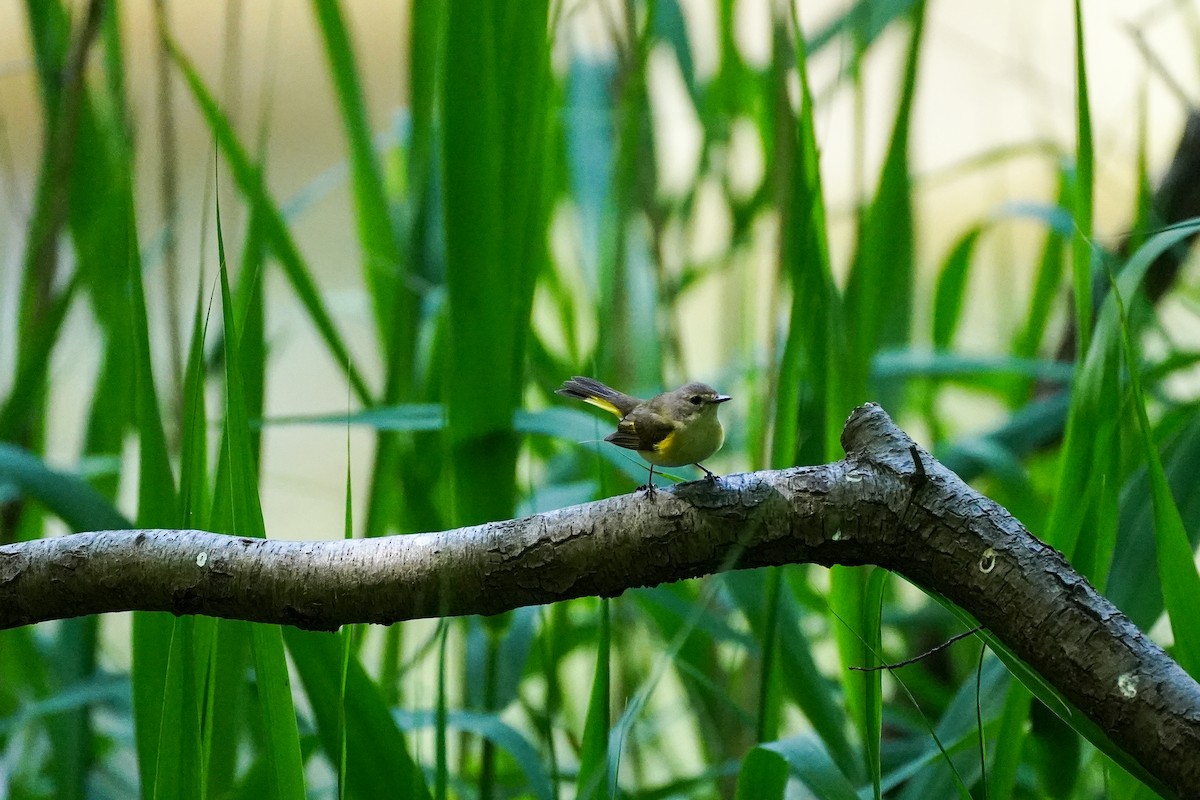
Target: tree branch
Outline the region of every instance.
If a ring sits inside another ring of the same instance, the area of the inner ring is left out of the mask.
[[[1075,571],[1057,551],[1036,539],[1003,508],[979,494],[913,443],[877,405],[869,404],[853,412],[842,435],[846,459],[828,465],[730,476],[712,486],[702,480],[648,496],[638,493],[515,520],[435,533],[372,539],[301,542],[251,539],[184,530],[106,531],[0,546],[0,628],[87,614],[129,610],[162,610],[327,629],[354,622],[389,623],[416,618],[498,612],[589,595],[615,596],[630,588],[700,576],[722,570],[806,562],[824,565],[878,564],[945,596],[969,612],[1167,786],[1183,796],[1194,796],[1200,781],[1200,686]]]

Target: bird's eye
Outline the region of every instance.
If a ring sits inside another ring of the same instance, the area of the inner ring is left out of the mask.
[[[694,405],[700,405],[702,402],[702,397],[699,395],[694,395],[690,398],[690,402]]]

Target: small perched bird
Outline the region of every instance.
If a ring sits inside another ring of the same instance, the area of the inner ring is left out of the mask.
[[[646,489],[653,493],[654,466],[675,467],[692,464],[703,470],[709,481],[717,477],[700,463],[718,451],[724,442],[724,430],[718,418],[718,406],[731,399],[705,384],[694,382],[670,392],[665,392],[647,400],[624,394],[588,377],[577,376],[565,382],[556,393],[562,396],[579,399],[610,412],[620,418],[617,430],[604,440],[635,451],[651,465]]]

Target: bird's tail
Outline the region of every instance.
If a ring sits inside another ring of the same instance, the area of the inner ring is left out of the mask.
[[[559,395],[578,399],[610,412],[619,417],[623,417],[642,401],[641,400],[615,390],[596,380],[582,376],[576,376],[565,382],[556,392]]]

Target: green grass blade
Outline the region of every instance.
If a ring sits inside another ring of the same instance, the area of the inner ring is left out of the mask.
[[[497,714],[465,711],[451,711],[447,716],[446,725],[459,731],[466,732],[495,743],[501,750],[511,756],[521,773],[519,784],[521,796],[530,796],[536,800],[551,800],[553,793],[550,778],[542,764],[540,754],[518,729],[506,723]],[[395,716],[400,727],[406,731],[431,727],[436,724],[437,710],[396,712]]]
[[[412,759],[402,734],[389,713],[380,690],[363,669],[357,657],[351,656],[347,661],[345,685],[346,789],[349,796],[366,798],[400,796],[421,800],[432,797],[421,769]],[[288,627],[283,629],[288,649],[312,708],[321,745],[335,764],[340,750],[338,718],[340,713],[343,654],[343,645],[339,636],[327,633],[308,632]]]
[[[225,351],[225,399],[226,407],[224,440],[228,461],[228,487],[218,487],[218,491],[229,491],[233,534],[258,538],[266,536],[257,487],[257,470],[254,460],[240,367],[241,362],[240,339],[226,267],[218,204],[217,225]],[[270,774],[274,795],[282,800],[305,797],[304,782],[298,730],[280,628],[273,625],[253,625],[250,638],[265,738],[265,757],[270,766]]]
[[[610,713],[609,698],[610,684],[611,642],[609,600],[602,598],[599,602],[599,632],[596,641],[596,666],[591,687],[581,746],[576,798],[580,800],[594,800],[611,796],[611,783],[613,779],[609,772],[609,751]]]
[[[448,634],[450,626],[446,619],[441,619],[439,623],[437,678],[437,699],[435,729],[434,799],[439,800],[448,800],[449,766],[447,739],[448,729],[448,700],[446,683],[448,670],[447,653]]]
[[[96,747],[92,722],[92,708],[86,705],[69,710],[50,719],[47,727],[54,743],[54,759],[56,783],[56,796],[68,800],[85,798],[88,774],[94,759],[93,751]],[[59,686],[67,687],[85,684],[96,677],[99,639],[99,626],[97,616],[65,620],[60,624],[51,654],[51,670]]]
[[[1035,379],[1049,383],[1068,384],[1073,376],[1073,368],[1059,361],[1008,357],[970,356],[951,351],[928,351],[921,348],[879,351],[873,359],[872,375],[882,380],[934,379],[958,382],[970,387],[997,392],[1007,387],[1015,377]]]
[[[392,314],[401,256],[393,231],[382,175],[375,157],[366,109],[350,39],[337,0],[312,0],[330,68],[330,76],[333,81],[350,150],[350,160],[358,237],[363,256],[365,278],[382,341],[390,341],[390,328],[400,323]]]
[[[800,82],[801,100],[795,125],[787,127],[797,138],[790,162],[794,175],[785,183],[791,191],[780,198],[782,219],[780,259],[787,272],[792,292],[788,331],[779,368],[771,463],[778,468],[798,463],[821,463],[832,458],[837,451],[841,418],[844,414],[837,363],[844,361],[845,335],[842,326],[841,298],[832,274],[812,93],[808,79],[807,56],[803,36],[796,36],[796,67]],[[800,430],[802,420],[817,430]],[[790,113],[790,107],[777,109],[777,114]],[[776,149],[784,148],[787,143],[779,142]],[[806,393],[804,387],[817,387]]]
[[[175,619],[166,671],[155,773],[158,778],[155,783],[153,796],[158,800],[177,798],[203,798],[202,792],[200,710],[195,675],[195,662],[194,639],[195,617],[181,617]]]
[[[38,500],[74,531],[117,530],[135,527],[133,522],[120,513],[109,499],[102,495],[83,479],[69,473],[50,468],[42,459],[23,449],[0,441],[0,482],[13,485],[24,495]]]
[[[444,287],[445,241],[442,226],[440,153],[435,146],[445,33],[446,4],[435,0],[419,0],[412,4],[409,46],[411,129],[405,159],[396,158],[393,173],[404,173],[392,183],[403,184],[409,199],[409,226],[400,265],[404,273],[393,282],[395,292],[388,338],[383,349],[388,361],[382,401],[390,404],[405,401],[442,399],[445,381],[439,371],[430,371],[429,365],[444,362],[447,336]],[[378,437],[364,528],[369,537],[397,530],[401,532],[447,528],[452,511],[445,493],[429,493],[429,486],[446,485],[440,476],[447,462],[445,437],[427,435]],[[383,650],[383,674],[396,669],[390,655],[398,652],[402,628],[389,629],[389,646]],[[395,683],[385,682],[389,694],[397,691]]]
[[[134,728],[143,797],[153,797],[157,791],[159,754],[161,739],[161,727],[168,676],[169,656],[174,622],[170,614],[163,612],[134,613],[132,627],[132,660],[131,673],[133,693]]]
[[[1166,608],[1174,636],[1174,655],[1182,667],[1194,677],[1200,676],[1200,576],[1195,563],[1195,556],[1180,514],[1170,489],[1146,410],[1146,397],[1142,390],[1138,367],[1140,360],[1129,329],[1123,301],[1115,281],[1111,281],[1111,294],[1121,319],[1121,337],[1129,370],[1129,377],[1143,452],[1148,466],[1153,505],[1153,514],[1159,578]]]
[[[852,772],[858,768],[859,757],[846,735],[845,714],[837,703],[833,682],[820,671],[812,655],[813,643],[805,633],[802,612],[789,591],[782,596],[779,611],[777,657],[779,664],[779,677],[785,696],[799,707],[821,740],[824,747],[843,772]],[[721,579],[755,635],[761,641],[765,633],[763,625],[767,615],[760,583],[753,580],[751,573],[738,571],[724,574]]]
[[[22,427],[30,419],[42,415],[39,410],[48,378],[52,352],[81,282],[78,278],[72,278],[64,289],[53,298],[38,325],[22,326],[22,341],[13,385],[0,407],[0,439],[12,442],[23,438]]]
[[[1021,762],[1031,705],[1032,695],[1023,685],[1014,682],[1007,695],[999,729],[994,741],[993,755],[987,778],[988,796],[998,798],[1013,797]]]
[[[914,281],[914,238],[908,153],[912,112],[916,90],[916,79],[925,15],[925,2],[916,2],[911,11],[912,29],[894,124],[876,194],[867,211],[858,239],[858,248],[846,289],[847,318],[845,322],[851,357],[847,365],[852,403],[866,401],[868,372],[871,355],[879,348],[908,342],[911,319]],[[898,410],[890,395],[870,397],[881,402],[894,413]]]
[[[204,349],[207,327],[203,291],[198,285],[192,323],[191,341],[184,373],[183,402],[183,416],[181,421],[180,472],[180,515],[186,525],[201,529],[206,529],[211,502],[208,480],[208,425],[205,394],[205,353]]]
[[[1107,595],[1140,629],[1149,630],[1163,611],[1163,597],[1157,574],[1153,499],[1148,468],[1144,465],[1137,470],[1124,487],[1119,528],[1121,532],[1109,578]],[[1159,436],[1165,443],[1162,453],[1164,470],[1189,534],[1191,549],[1195,549],[1200,533],[1200,488],[1194,478],[1200,471],[1200,419],[1192,409],[1183,408],[1165,417],[1158,425]],[[1182,425],[1172,433],[1164,433],[1175,425]]]
[[[229,163],[238,187],[261,217],[263,231],[288,280],[337,365],[342,369],[360,401],[369,402],[372,394],[357,368],[320,295],[311,273],[289,231],[281,213],[268,194],[260,169],[254,165],[233,131],[232,127],[192,64],[174,43],[170,41],[170,51],[173,61],[182,74],[212,133]]]
[[[180,524],[178,494],[174,481],[152,370],[149,328],[132,204],[132,192],[125,197],[127,211],[124,280],[128,293],[124,323],[130,326],[133,352],[134,402],[139,444],[137,525],[142,528],[173,527]],[[173,621],[169,615],[162,613],[135,613],[132,644],[135,726],[143,791],[148,797],[158,790],[158,748],[162,733],[160,724],[168,681],[186,679],[176,671],[193,669],[178,658],[172,665],[168,657]],[[133,170],[127,165],[123,174],[132,176]]]
[[[935,349],[946,350],[950,348],[961,317],[971,262],[975,247],[983,230],[980,225],[970,229],[957,241],[944,261],[940,270],[934,298],[932,343]]]
[[[1084,755],[1081,737],[1062,719],[1036,704],[1031,710],[1030,734],[1026,741],[1028,756],[1036,776],[1036,790],[1039,796],[1050,797],[1071,797],[1080,782]]]
[[[853,785],[835,764],[821,742],[810,736],[802,735],[762,745],[758,749],[768,750],[777,754],[786,760],[793,774],[817,797],[827,800],[862,800]]]
[[[267,242],[262,220],[264,213],[259,205],[252,208],[246,231],[237,284],[234,294],[234,304],[237,316],[239,339],[238,345],[240,374],[247,417],[253,421],[262,417],[265,400],[266,372],[267,359],[265,294],[263,288],[267,261]],[[250,433],[250,450],[256,462],[259,458],[262,433],[252,426]]]
[[[88,84],[79,76],[69,82],[69,52],[90,45],[97,31],[93,18],[73,29],[70,18],[62,2],[28,2],[26,10],[33,55],[36,62],[45,120],[45,139],[31,211],[17,299],[16,381],[0,410],[0,439],[36,449],[43,435],[50,353],[53,349],[73,291],[55,292],[53,284],[58,271],[59,236],[72,206],[80,206],[63,174],[70,168],[75,153],[89,137],[80,131],[91,119],[88,110]]]
[[[867,626],[867,614],[869,568],[832,567],[830,571],[829,607],[840,662],[839,681],[842,687],[847,715],[861,738],[864,746],[852,776],[856,779],[869,778],[873,762],[873,752],[869,743],[875,729],[870,720],[873,691],[871,684],[878,678],[870,673],[851,671],[849,666],[866,666],[874,663],[874,656],[867,644],[874,636]]]
[[[735,800],[783,800],[787,784],[789,771],[787,761],[780,755],[772,750],[756,747],[749,752],[743,760],[738,775]]]
[[[842,37],[854,36],[861,51],[859,57],[891,27],[906,20],[912,12],[917,0],[859,0],[836,15],[833,19],[811,36],[808,46],[811,51],[815,53]]]
[[[1035,356],[1042,345],[1056,296],[1060,290],[1065,263],[1066,248],[1064,234],[1052,225],[1047,225],[1045,240],[1039,258],[1033,293],[1024,323],[1014,340],[1011,354],[1026,359]],[[1060,170],[1056,204],[1062,209],[1068,206],[1074,179],[1064,170]]]
[[[456,56],[445,60],[442,101],[443,131],[444,214],[450,335],[448,342],[446,385],[456,525],[509,517],[516,503],[515,468],[518,439],[512,429],[513,412],[520,406],[526,340],[535,279],[545,258],[545,238],[549,207],[544,182],[550,81],[546,0],[495,6],[462,0],[449,4],[445,47]]]
[[[882,670],[877,670],[866,673],[865,724],[863,730],[868,776],[872,782],[875,800],[881,800],[880,780],[882,775],[881,748],[883,699],[882,694]],[[874,666],[881,654],[882,618],[884,595],[890,573],[886,570],[877,568],[872,570],[867,582],[864,613],[864,630],[869,634],[867,647],[872,654],[870,665]]]
[[[766,608],[763,622],[762,651],[756,714],[756,741],[761,742],[778,739],[781,720],[779,677],[776,666],[778,661],[780,605],[783,601],[782,590],[783,583],[781,569],[769,570],[765,595]]]
[[[1095,519],[1095,505],[1086,506],[1081,514],[1080,499],[1088,498],[1094,504],[1101,484],[1108,483],[1103,490],[1116,494],[1119,482],[1115,476],[1120,464],[1110,463],[1119,419],[1116,362],[1119,355],[1121,333],[1117,308],[1110,298],[1104,304],[1095,327],[1093,342],[1078,368],[1072,392],[1056,490],[1046,526],[1044,539],[1070,557],[1074,555],[1082,527],[1090,513],[1093,523],[1115,525],[1115,520]],[[1200,229],[1200,222],[1193,221],[1168,228],[1154,235],[1134,253],[1119,273],[1117,284],[1120,295],[1132,296],[1153,260],[1161,253]],[[1077,566],[1083,571],[1085,567],[1100,574],[1100,583],[1109,570],[1107,564],[1090,558],[1087,564]],[[1094,580],[1097,576],[1085,570]]]
[[[1080,0],[1075,0],[1074,6],[1077,143],[1075,177],[1072,208],[1075,224],[1075,234],[1072,240],[1072,269],[1075,304],[1075,329],[1077,333],[1077,354],[1088,353],[1092,333],[1093,309],[1092,271],[1094,259],[1093,228],[1094,154],[1092,135],[1090,105],[1084,51],[1082,9]]]
[[[276,417],[264,420],[263,425],[287,425],[306,424],[329,425],[366,425],[380,431],[417,432],[424,431],[441,431],[447,426],[443,405],[435,403],[414,403],[395,406],[377,407],[357,412]]]
[[[205,779],[209,796],[218,797],[231,795],[238,777],[239,756],[249,744],[247,711],[255,701],[252,686],[248,678],[251,668],[250,645],[252,624],[244,622],[220,619],[214,623],[205,691],[204,735]]]
[[[1116,423],[1119,418],[1117,390],[1117,341],[1112,338],[1093,348],[1093,265],[1096,259],[1093,232],[1094,155],[1086,65],[1081,2],[1074,3],[1076,102],[1076,161],[1072,201],[1075,229],[1072,241],[1072,262],[1077,362],[1080,379],[1076,381],[1068,423],[1058,489],[1048,525],[1049,537],[1075,562],[1080,571],[1102,587],[1114,543],[1118,480],[1110,471],[1117,469],[1112,457],[1118,449]],[[1076,553],[1080,527],[1086,523],[1097,525],[1097,536],[1083,542],[1083,552]],[[1090,497],[1092,501],[1082,509],[1068,509],[1067,497]],[[1084,370],[1089,371],[1088,381],[1082,380]]]

